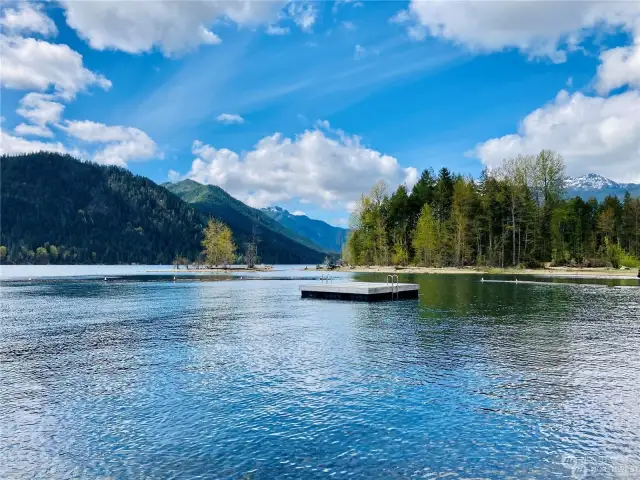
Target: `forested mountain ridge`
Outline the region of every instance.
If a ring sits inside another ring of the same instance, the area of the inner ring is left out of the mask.
[[[287,228],[301,236],[307,238],[327,250],[335,252],[340,252],[346,241],[348,230],[343,228],[333,226],[323,221],[311,218],[305,215],[295,215],[280,207],[275,206],[261,209],[263,212]]]
[[[248,206],[230,195],[219,187],[211,185],[204,185],[192,180],[184,180],[174,183],[165,183],[163,186],[199,211],[207,215],[211,215],[227,224],[233,232],[239,247],[243,249],[244,244],[250,241],[254,233],[254,228],[259,239],[258,254],[262,262],[271,263],[296,264],[308,263],[312,264],[322,262],[326,255],[325,251],[319,246],[289,230],[259,210]]]
[[[135,175],[123,168],[82,162],[68,155],[41,152],[32,154],[0,157],[1,203],[0,245],[7,247],[3,261],[11,263],[103,263],[114,264],[127,263],[170,264],[177,255],[193,259],[200,253],[203,227],[207,219],[179,198],[147,178]]]

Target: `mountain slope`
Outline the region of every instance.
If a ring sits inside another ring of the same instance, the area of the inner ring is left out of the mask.
[[[37,153],[28,155],[0,157],[1,201],[1,226],[0,243],[8,248],[8,260],[13,263],[127,263],[170,264],[177,254],[194,258],[200,250],[204,217],[177,197],[148,179],[134,175],[127,170],[113,166],[108,167],[79,161],[70,156],[51,153]]]
[[[586,200],[593,197],[601,201],[607,196],[616,196],[622,199],[627,191],[634,197],[640,197],[640,184],[628,183],[619,183],[597,174],[591,173],[578,177],[569,177],[565,182],[566,193],[567,197],[572,197],[579,196]]]
[[[343,228],[335,227],[319,220],[309,218],[305,215],[294,215],[280,207],[276,206],[261,209],[264,213],[280,223],[285,227],[301,236],[307,238],[318,245],[329,251],[340,252],[346,240],[348,230]]]
[[[250,240],[255,224],[260,241],[258,248],[259,256],[264,263],[298,264],[303,263],[317,263],[322,262],[326,254],[320,247],[290,231],[259,210],[250,207],[236,199],[217,186],[201,184],[192,180],[184,180],[179,182],[163,184],[167,189],[204,214],[211,215],[227,224],[232,230],[240,246]]]

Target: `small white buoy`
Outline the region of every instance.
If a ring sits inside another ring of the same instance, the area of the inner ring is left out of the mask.
[[[106,278],[105,276],[104,281],[107,281],[107,277]]]
[[[27,279],[30,281],[32,281],[32,278]]]
[[[518,283],[518,280],[516,276],[516,280],[515,278],[516,283]]]
[[[484,282],[484,278],[482,276],[481,281],[482,282]]]
[[[176,277],[174,275],[173,280],[176,281]]]

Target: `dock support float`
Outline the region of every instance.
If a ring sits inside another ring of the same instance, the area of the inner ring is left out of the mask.
[[[386,283],[357,282],[310,284],[300,286],[301,296],[303,298],[362,301],[372,302],[377,301],[387,301],[397,299],[405,299],[418,298],[419,288],[418,284],[400,283],[395,282]]]

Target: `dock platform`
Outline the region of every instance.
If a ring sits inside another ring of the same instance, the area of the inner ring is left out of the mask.
[[[326,283],[301,285],[300,288],[302,298],[311,298],[341,300],[364,301],[368,302],[389,300],[418,298],[419,289],[419,285],[406,283],[394,283],[347,282],[345,283]]]

